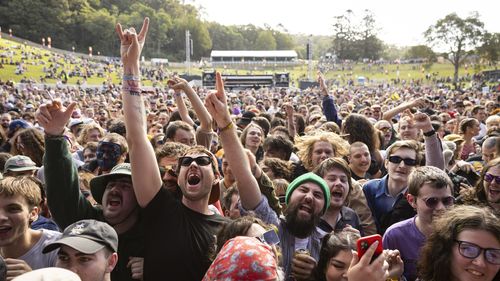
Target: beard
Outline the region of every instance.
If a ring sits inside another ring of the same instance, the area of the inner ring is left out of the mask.
[[[301,238],[305,238],[311,235],[315,227],[319,224],[320,218],[320,214],[312,214],[311,218],[307,220],[298,217],[299,203],[292,203],[287,206],[285,217],[286,219],[286,227],[290,233],[296,237]]]

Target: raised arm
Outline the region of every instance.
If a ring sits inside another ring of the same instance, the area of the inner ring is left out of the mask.
[[[182,94],[180,90],[175,90],[175,95],[174,93],[175,98],[175,102],[177,106],[178,111],[182,121],[183,121],[192,126],[195,124],[191,117],[189,115],[188,110],[182,96]]]
[[[225,154],[231,168],[232,172],[235,177],[238,184],[241,202],[242,206],[248,210],[254,209],[259,203],[261,199],[261,193],[257,181],[252,173],[248,159],[241,143],[238,138],[235,127],[229,114],[226,96],[221,76],[219,72],[216,73],[216,85],[217,91],[209,93],[205,100],[205,105],[209,112],[216,122],[219,129],[222,146],[226,152],[231,152]]]
[[[175,76],[172,80],[177,83],[173,86],[173,90],[182,90],[186,95],[190,101],[193,108],[200,122],[200,126],[202,130],[208,131],[212,131],[211,123],[212,125],[212,119],[209,113],[203,104],[203,103],[198,95],[194,90],[188,83],[187,81],[183,79]]]
[[[388,111],[383,113],[382,119],[386,120],[390,122],[394,116],[406,110],[407,109],[414,107],[418,107],[423,106],[426,102],[425,98],[421,97],[411,101],[401,103],[401,104],[392,109],[388,110]]]
[[[328,88],[327,88],[325,80],[322,73],[318,71],[318,81],[320,88],[321,93],[323,97],[322,104],[323,109],[323,113],[328,121],[332,121],[334,122],[341,127],[342,125],[342,121],[338,116],[334,101],[332,96],[329,95]]]
[[[145,18],[141,31],[138,35],[134,28],[126,29],[124,32],[121,25],[117,23],[116,30],[121,42],[121,46],[120,50],[123,66],[124,80],[123,78],[122,92],[123,108],[127,133],[127,139],[132,170],[132,180],[136,197],[140,206],[145,207],[154,197],[160,189],[162,185],[161,179],[153,148],[149,142],[147,136],[144,102],[141,95],[140,82],[140,64],[139,59],[147,34],[149,23],[149,19]]]
[[[296,134],[296,129],[294,119],[294,110],[293,106],[289,103],[285,103],[284,105],[286,113],[287,121],[287,126],[289,135],[293,138],[295,138]]]
[[[417,128],[421,129],[424,134],[426,163],[427,166],[433,166],[443,170],[445,169],[445,164],[444,157],[442,151],[442,146],[437,134],[434,130],[432,126],[431,121],[428,115],[421,112],[419,112],[414,115],[415,124]]]
[[[41,105],[36,113],[36,118],[39,124],[44,128],[45,138],[44,171],[47,196],[47,202],[56,223],[63,229],[67,226],[81,219],[100,219],[100,214],[80,192],[78,174],[66,142],[63,136],[65,126],[70,118],[76,104],[72,103],[65,109],[59,101],[54,101],[48,104]]]

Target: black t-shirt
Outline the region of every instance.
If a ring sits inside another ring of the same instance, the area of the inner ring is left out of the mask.
[[[117,280],[118,281],[137,280],[132,278],[131,268],[127,266],[129,261],[129,257],[144,257],[144,229],[143,225],[142,218],[139,218],[139,220],[131,229],[124,233],[118,235],[119,242],[118,249],[119,259],[118,257],[118,262],[114,269],[111,273],[111,280],[113,281]]]
[[[215,236],[222,225],[229,221],[220,215],[204,215],[187,208],[181,201],[177,200],[166,190],[162,188],[160,190],[144,210],[145,242],[144,280],[148,281],[159,280],[201,280],[211,263],[210,256],[215,249]]]

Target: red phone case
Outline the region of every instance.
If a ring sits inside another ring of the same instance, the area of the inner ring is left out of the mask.
[[[380,255],[383,251],[382,241],[382,237],[378,234],[374,235],[368,236],[358,239],[357,244],[357,250],[358,256],[361,260],[361,258],[372,244],[376,241],[380,241],[373,256],[372,260]]]

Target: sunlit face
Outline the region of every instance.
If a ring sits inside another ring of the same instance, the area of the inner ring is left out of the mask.
[[[402,140],[418,140],[418,135],[419,131],[413,122],[408,120],[404,120],[400,121],[399,129],[399,133]]]
[[[495,181],[497,180],[493,180],[490,182],[484,180],[483,183],[487,201],[491,204],[496,204],[500,203],[500,184]],[[487,174],[489,174],[493,176],[500,176],[500,165],[498,165],[490,168],[487,172]]]
[[[334,152],[332,145],[328,142],[324,141],[316,141],[313,146],[311,158],[313,167],[315,167],[319,165],[323,160],[333,157],[335,157]]]
[[[450,280],[455,281],[468,281],[472,280],[485,281],[494,281],[494,277],[500,271],[500,265],[495,265],[488,262],[485,258],[483,249],[477,258],[472,259],[464,257],[459,251],[459,247],[458,243],[454,243],[452,252],[451,263],[451,276]],[[491,248],[500,249],[500,242],[498,237],[496,237],[491,233],[484,230],[470,229],[466,229],[459,233],[456,240],[472,243],[483,248]]]
[[[291,195],[289,205],[296,204],[298,205],[298,210],[297,215],[299,219],[305,220],[309,220],[313,218],[321,213],[325,203],[323,192],[321,188],[316,183],[310,182],[305,182],[295,189]]]
[[[1,117],[0,122],[1,126],[6,129],[8,128],[11,121],[11,117],[10,114],[3,114]]]
[[[192,130],[187,131],[182,129],[177,129],[173,140],[176,142],[182,143],[188,145],[188,146],[192,146],[196,144],[194,133]]]
[[[481,122],[485,120],[486,118],[486,114],[484,109],[479,109],[481,110],[478,110],[476,114],[474,115],[474,119],[475,118]]]
[[[327,281],[347,281],[347,271],[351,262],[352,258],[352,252],[348,250],[341,250],[338,254],[330,259],[327,265],[325,275]]]
[[[124,176],[124,177],[113,179],[109,181],[103,194],[102,203],[103,214],[106,219],[106,221],[112,225],[123,222],[134,212],[134,208],[138,210],[138,205],[133,188],[131,176]]]
[[[350,167],[357,172],[359,171],[365,173],[369,170],[371,161],[371,156],[367,146],[363,145],[364,146],[359,146],[351,147],[350,151],[350,155],[348,157]]]
[[[99,140],[103,137],[98,129],[91,129],[93,130],[89,130],[87,136],[87,142],[99,142]]]
[[[376,128],[383,133],[384,137],[384,144],[387,145],[390,141],[392,137],[392,127],[390,123],[388,122],[381,122],[376,125]]]
[[[487,130],[491,130],[490,129],[494,130],[498,130],[500,127],[500,118],[488,118],[486,122],[486,126]]]
[[[245,140],[245,147],[248,148],[253,148],[258,147],[262,144],[262,140],[263,136],[262,132],[259,128],[255,127],[250,127],[247,132],[247,134]]]
[[[229,163],[225,157],[222,160],[222,170],[224,175],[224,179],[228,181],[229,182],[235,182],[236,180],[233,174],[232,173],[232,169],[231,171]]]
[[[31,208],[26,200],[22,195],[6,196],[0,195],[0,247],[7,247],[16,245],[18,243],[22,243],[26,238],[30,223],[30,219],[33,221],[37,214],[37,207]]]
[[[330,200],[330,204],[329,208],[336,210],[341,209],[345,202],[349,192],[349,186],[348,177],[344,171],[340,169],[336,168],[332,168],[324,173],[323,178],[326,182],[330,190],[331,195]]]
[[[85,254],[65,245],[62,245],[59,250],[56,263],[56,267],[67,269],[77,274],[82,281],[101,281],[106,280],[105,276],[111,272],[116,264],[117,258],[117,254],[115,253],[106,258],[105,248],[93,254]]]
[[[214,174],[212,163],[208,165],[199,165],[194,161],[187,166],[180,166],[178,177],[178,184],[182,190],[183,196],[183,200],[196,201],[201,200],[208,197],[210,194],[212,186],[215,182],[218,176]],[[190,154],[187,154],[186,157],[196,158],[201,157],[206,157],[208,154],[200,153],[194,153]]]
[[[385,165],[388,171],[389,177],[392,180],[400,182],[407,184],[408,177],[411,172],[415,167],[406,165],[403,160],[399,164],[390,162],[387,158],[385,161]],[[393,152],[390,156],[398,156],[404,159],[411,159],[415,160],[417,155],[415,150],[408,148],[402,147]]]
[[[416,210],[418,217],[422,224],[428,225],[432,224],[434,219],[445,211],[447,207],[452,207],[450,206],[445,206],[441,200],[452,196],[451,187],[439,188],[434,187],[426,182],[420,189],[417,198],[409,194],[409,201],[413,208]],[[431,208],[424,202],[430,198],[436,198],[440,199],[439,203],[437,204],[435,208]]]

